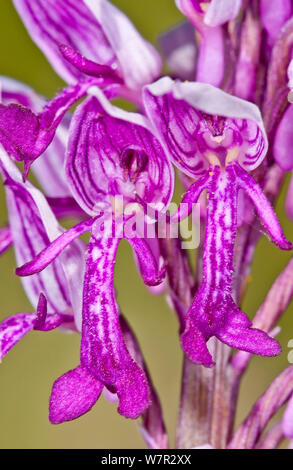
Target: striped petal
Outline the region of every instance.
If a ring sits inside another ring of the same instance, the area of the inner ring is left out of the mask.
[[[155,208],[161,209],[169,204],[173,190],[173,170],[165,155],[163,150],[155,136],[151,132],[149,123],[146,118],[139,114],[129,113],[114,106],[108,101],[101,91],[96,88],[92,92],[96,97],[89,98],[77,109],[73,117],[70,132],[70,137],[66,161],[66,171],[70,187],[75,198],[82,208],[89,214],[95,216],[102,210],[113,206],[115,196],[123,196],[125,203],[135,203],[139,199]]]
[[[18,265],[22,265],[32,259],[41,251],[62,234],[62,230],[50,209],[43,195],[28,182],[23,183],[22,176],[14,164],[2,150],[0,157],[2,172],[6,185],[7,198],[9,210],[10,227],[14,243],[15,252]],[[40,292],[44,293],[48,301],[48,310],[52,313],[63,312],[73,308],[78,328],[80,328],[80,321],[82,293],[80,280],[84,269],[84,245],[78,240],[73,242],[58,260],[54,260],[43,272],[22,280],[26,292],[32,304],[36,308]]]
[[[137,340],[130,327],[122,315],[120,317],[120,324],[125,342],[132,357],[144,371],[148,379],[150,390],[150,405],[142,416],[142,423],[140,427],[140,430],[149,448],[162,449],[168,448],[168,438],[164,422],[160,401],[156,391],[153,385],[146,365]]]
[[[108,223],[104,222],[104,232],[100,232],[97,227],[93,227],[92,237],[88,247],[87,264],[84,286],[83,323],[81,350],[81,365],[86,367],[99,380],[117,394],[120,401],[118,412],[129,418],[136,418],[145,411],[149,404],[149,389],[145,375],[141,368],[135,363],[127,349],[119,323],[119,314],[117,308],[113,283],[114,268],[116,253],[120,239],[112,237],[112,222]]]
[[[109,42],[116,57],[123,77],[126,85],[131,89],[135,90],[140,88],[145,84],[150,83],[160,75],[162,65],[160,57],[158,53],[151,44],[145,41],[125,14],[118,9],[107,0],[83,0],[91,11],[101,26],[106,37]]]
[[[49,102],[42,112],[38,113],[33,112],[30,108],[21,106],[13,102],[6,106],[0,103],[0,141],[8,153],[13,156],[16,160],[25,162],[25,173],[27,174],[31,164],[37,158],[46,150],[54,138],[57,129],[67,111],[80,99],[85,95],[89,87],[100,82],[100,79],[89,79],[68,87]]]
[[[291,171],[293,168],[293,156],[291,150],[293,143],[293,132],[292,128],[293,110],[293,105],[291,104],[287,109],[282,118],[275,134],[273,150],[275,160],[283,171]]]
[[[0,255],[3,253],[12,245],[13,241],[10,228],[8,227],[2,227],[4,228],[0,228]]]
[[[202,174],[209,165],[208,158],[210,154],[216,155],[221,162],[231,153],[246,170],[250,171],[259,166],[265,156],[267,149],[267,139],[259,109],[253,104],[232,96],[210,85],[201,83],[183,83],[178,81],[174,82],[169,77],[165,77],[144,89],[144,102],[148,116],[156,128],[164,145],[173,161],[179,169],[193,177]]]
[[[220,26],[221,25],[236,18],[238,14],[242,4],[242,0],[210,0],[212,1],[204,0],[175,0],[177,6],[195,25],[198,21],[197,16],[204,18],[204,23],[209,26],[212,27]]]
[[[50,398],[49,413],[49,419],[52,424],[57,424],[75,419],[89,411],[99,398],[103,388],[103,384],[94,376],[90,372],[86,367],[79,366],[76,368],[69,371],[60,377],[54,382]]]

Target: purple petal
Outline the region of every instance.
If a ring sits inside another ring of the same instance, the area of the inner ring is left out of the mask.
[[[50,196],[60,197],[69,196],[69,190],[65,178],[64,166],[65,150],[68,134],[69,118],[66,116],[58,127],[56,134],[52,142],[44,153],[43,158],[38,160],[33,167],[33,171],[46,194]],[[0,77],[1,87],[2,103],[7,106],[12,103],[19,104],[31,109],[35,113],[40,113],[45,105],[45,101],[42,97],[38,95],[29,87],[20,82],[11,79],[6,77]]]
[[[263,395],[263,396],[258,399],[252,410],[246,419],[236,431],[228,447],[234,449],[249,449],[254,448],[262,433],[270,420],[291,396],[293,391],[293,366],[286,369],[276,378]]]
[[[67,0],[14,0],[14,4],[28,31],[32,38],[43,52],[57,73],[68,83],[73,83],[83,78],[83,75],[65,59],[60,52],[59,45],[63,44],[71,47],[76,50],[89,59],[97,63],[117,67],[117,61],[115,53],[104,33],[101,25],[83,1]]]
[[[263,356],[276,356],[281,354],[281,348],[278,342],[263,331],[251,327],[252,325],[247,316],[235,305],[234,307],[230,304],[230,309],[226,319],[227,323],[218,331],[217,336],[220,340],[229,346]]]
[[[151,44],[144,40],[127,17],[127,16],[106,0],[85,0],[85,2],[101,26],[117,58],[122,75],[127,86],[131,89],[135,90],[148,83],[150,83],[160,75],[162,65],[160,57],[158,53]]]
[[[282,28],[287,21],[292,15],[293,10],[291,0],[270,0],[269,2],[266,0],[261,0],[260,5],[260,10],[261,20],[269,39],[269,44],[272,46],[276,40]]]
[[[293,244],[286,239],[284,235],[278,219],[269,201],[264,194],[261,188],[252,177],[245,172],[239,165],[235,165],[235,169],[237,176],[239,186],[244,190],[251,200],[254,205],[261,220],[267,232],[274,243],[280,248],[286,250],[290,250],[293,248]]]
[[[73,317],[71,315],[53,314],[48,315],[44,321],[41,328],[38,328],[38,320],[36,315],[31,313],[18,313],[18,314],[8,317],[0,323],[0,360],[8,353],[10,349],[16,345],[23,337],[37,325],[35,329],[39,329],[42,331],[49,331],[63,324],[71,329],[71,325],[73,321]]]
[[[282,429],[281,423],[279,421],[278,423],[272,426],[260,440],[257,444],[256,449],[277,449],[279,445],[282,441],[284,439],[284,435]]]
[[[13,103],[7,106],[0,104],[0,141],[8,153],[16,159],[20,161],[24,160],[26,173],[27,174],[31,164],[39,155],[45,151],[54,138],[57,128],[67,111],[80,99],[85,95],[89,87],[97,83],[98,79],[89,79],[72,86],[70,86],[65,89],[55,98],[48,103],[43,112],[36,114],[29,109]]]
[[[193,177],[203,173],[209,166],[207,156],[211,153],[221,156],[224,148],[226,152],[238,150],[235,157],[246,170],[252,170],[260,165],[265,156],[267,149],[267,140],[259,109],[253,104],[232,96],[208,84],[173,82],[169,77],[165,77],[144,89],[144,102],[148,116],[155,126],[168,153],[173,161],[179,169]]]
[[[92,91],[96,96],[86,100],[83,104],[79,106],[73,117],[70,132],[70,137],[66,163],[66,171],[71,189],[74,196],[82,208],[90,215],[96,215],[103,209],[112,208],[115,196],[123,196],[125,203],[136,203],[138,198],[146,204],[152,203],[152,207],[161,209],[169,204],[173,191],[173,169],[165,156],[164,152],[158,141],[149,129],[150,125],[146,118],[138,114],[129,113],[113,106],[105,97],[101,91],[96,88]]]
[[[59,254],[69,245],[77,238],[84,233],[90,231],[93,223],[93,219],[88,219],[88,220],[81,222],[67,230],[66,232],[62,234],[39,253],[33,260],[28,262],[16,269],[15,273],[19,276],[29,276],[36,273],[40,272],[50,265]]]
[[[22,265],[33,258],[64,232],[61,228],[50,209],[47,202],[42,194],[28,182],[23,183],[22,177],[18,169],[6,154],[2,151],[0,155],[0,160],[3,175],[6,181],[6,187],[9,211],[11,232],[13,236],[17,265]],[[58,313],[73,308],[78,328],[80,327],[80,321],[82,294],[80,279],[84,270],[84,244],[77,239],[65,251],[58,260],[54,260],[42,273],[21,280],[32,305],[36,308],[40,292],[44,293],[48,301],[48,311]]]
[[[34,325],[34,330],[45,331],[49,331],[55,329],[61,325],[70,330],[76,331],[74,324],[74,318],[72,315],[55,313],[56,314],[47,314],[47,300],[45,296],[41,293],[39,297],[35,322]]]
[[[286,210],[289,217],[293,220],[293,175],[292,173],[291,177],[287,193],[286,200]]]
[[[149,448],[164,449],[168,448],[168,438],[162,413],[162,410],[159,398],[153,385],[141,351],[137,340],[130,328],[124,317],[121,314],[120,319],[120,323],[126,345],[132,357],[144,371],[148,379],[150,390],[150,405],[142,416],[142,424],[140,428],[142,435],[146,442]]]
[[[208,189],[208,207],[205,234],[202,274],[202,283],[196,294],[195,298],[185,318],[185,327],[182,337],[182,346],[188,357],[194,362],[209,367],[214,364],[205,342],[214,336],[230,346],[264,356],[274,356],[281,353],[280,347],[276,340],[270,337],[264,332],[253,328],[249,319],[238,307],[232,299],[234,246],[236,237],[237,221],[238,184],[236,168],[240,168],[238,164],[232,163],[227,166],[226,171],[221,171],[219,166],[211,167],[209,172]]]
[[[293,438],[293,393],[292,396],[286,408],[283,418],[282,427],[284,435],[288,438]]]
[[[159,45],[166,59],[168,66],[175,75],[182,80],[194,80],[195,74],[197,49],[194,28],[189,21],[183,22],[159,36]]]
[[[97,401],[103,389],[103,384],[90,373],[86,367],[78,366],[78,367],[66,373],[60,377],[54,382],[50,398],[49,413],[49,419],[52,424],[57,424],[75,419],[89,411]]]
[[[198,178],[189,188],[183,197],[178,210],[171,218],[172,223],[183,219],[188,216],[192,212],[192,208],[193,204],[197,203],[198,200],[202,192],[208,187],[208,183],[210,178],[208,173],[205,173],[202,177]]]
[[[166,290],[167,286],[167,280],[164,272],[162,268],[158,273],[158,267],[162,267],[163,260],[160,249],[159,241],[157,237],[152,238],[148,237],[143,240],[147,245],[147,251],[150,251],[155,261],[154,266],[155,270],[153,272],[157,279],[159,273],[160,284],[150,285],[148,279],[144,281],[147,287],[149,292],[153,295],[160,295]],[[133,250],[134,259],[138,270],[143,280],[144,278],[144,263],[140,263],[139,259],[136,255],[135,250]],[[144,228],[145,232],[143,233],[147,233],[147,222]],[[164,274],[164,279],[162,280],[160,276]],[[149,279],[152,280],[153,276],[152,275]],[[149,268],[147,266],[147,271]],[[153,282],[150,283],[153,284]]]
[[[293,133],[292,129],[293,109],[293,105],[289,105],[288,109],[286,110],[278,127],[275,135],[273,151],[274,151],[274,158],[283,171],[291,171],[293,168],[293,157],[292,152],[288,151],[292,148],[293,142]]]
[[[236,18],[238,14],[242,4],[242,0],[212,0],[209,2],[197,0],[175,0],[177,6],[182,12],[184,14],[197,26],[198,20],[197,16],[204,16],[204,23],[209,26],[212,27],[220,26],[221,25]]]
[[[4,357],[11,348],[24,336],[33,329],[34,324],[35,320],[35,315],[27,313],[20,313],[7,318],[0,323],[0,360]]]
[[[81,72],[87,75],[95,77],[102,78],[104,82],[115,83],[122,83],[122,79],[118,76],[118,71],[107,65],[101,65],[88,59],[82,55],[74,49],[66,45],[60,45],[59,49],[65,59]]]
[[[47,300],[44,294],[42,292],[39,297],[39,299],[37,307],[37,315],[36,321],[34,327],[34,329],[39,330],[44,326],[46,320],[47,314]]]
[[[13,241],[10,228],[8,227],[2,227],[4,228],[0,228],[0,254],[4,253],[8,248],[12,245]]]
[[[215,28],[207,28],[202,35],[197,63],[196,81],[220,87],[222,81],[224,76],[224,69],[225,65],[224,56],[224,48],[223,33],[220,27]]]
[[[103,234],[94,226],[92,237],[88,247],[87,264],[84,286],[83,322],[81,350],[81,364],[89,369],[91,373],[118,395],[120,402],[118,410],[120,414],[134,419],[144,412],[149,405],[149,390],[145,374],[132,359],[124,341],[119,322],[119,315],[116,304],[113,280],[116,252],[119,242],[119,238],[112,238],[112,223],[108,224],[105,220]]]
[[[141,274],[146,285],[153,286],[159,285],[163,281],[165,277],[165,266],[158,265],[157,261],[154,256],[147,242],[142,238],[127,238],[134,251],[138,261]]]
[[[227,22],[234,20],[237,16],[240,10],[242,4],[242,0],[211,0],[210,5],[205,15],[204,21],[208,26],[213,27],[219,26]]]

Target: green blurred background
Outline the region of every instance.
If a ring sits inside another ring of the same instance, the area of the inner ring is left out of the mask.
[[[57,377],[78,364],[79,360],[79,336],[74,334],[66,334],[56,331],[45,334],[33,332],[11,350],[0,366],[0,448],[145,448],[139,433],[137,423],[123,418],[116,411],[116,405],[110,404],[102,397],[90,413],[73,422],[55,426],[48,422],[48,400],[52,383]],[[116,273],[118,300],[125,314],[137,335],[160,396],[172,446],[174,442],[179,397],[182,355],[180,350],[175,315],[167,307],[164,297],[151,297],[137,275],[130,249],[122,242],[117,263]],[[51,68],[42,54],[30,39],[16,13],[10,0],[2,0],[0,8],[0,41],[1,73],[27,83],[43,94],[52,97],[64,85]],[[264,390],[276,374],[288,365],[288,342],[293,336],[293,308],[289,307],[281,322],[282,329],[279,339],[283,348],[283,354],[275,359],[254,358],[241,388],[241,396],[237,417],[237,423],[244,418],[253,402]],[[258,246],[252,269],[252,279],[244,305],[244,309],[251,317],[257,309],[274,279],[290,259],[290,253],[280,251],[264,237]],[[159,32],[183,19],[171,0],[114,0],[115,4],[126,12],[147,39],[154,43]],[[0,296],[1,300],[0,319],[17,312],[30,312],[31,308],[20,283],[13,273],[15,266],[13,251],[9,250],[0,260]],[[278,202],[277,209],[287,237],[293,238],[292,224],[284,214],[285,187]],[[1,225],[6,222],[6,213],[4,195],[1,187]]]

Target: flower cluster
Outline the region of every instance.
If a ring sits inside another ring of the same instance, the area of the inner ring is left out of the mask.
[[[47,101],[27,86],[6,77],[1,77],[2,100],[0,106],[0,170],[7,195],[8,225],[1,229],[1,253],[13,244],[18,267],[17,271],[35,313],[17,313],[0,323],[0,359],[30,330],[48,331],[60,327],[81,334],[80,363],[55,381],[51,392],[49,418],[55,424],[75,419],[91,409],[103,390],[110,401],[119,401],[118,412],[128,418],[142,417],[141,431],[150,448],[168,448],[168,441],[159,399],[135,337],[117,304],[114,285],[114,269],[118,245],[123,238],[131,245],[139,273],[151,294],[166,291],[170,305],[177,312],[182,349],[185,354],[177,446],[183,448],[207,446],[237,448],[274,448],[286,437],[293,438],[293,365],[283,371],[255,405],[242,425],[233,433],[233,427],[239,385],[252,354],[277,357],[281,352],[274,326],[293,296],[293,265],[291,261],[275,282],[252,322],[240,308],[255,247],[263,230],[280,250],[291,250],[293,245],[285,236],[273,208],[287,171],[293,170],[293,160],[290,150],[293,133],[290,123],[293,109],[288,96],[292,83],[293,3],[289,0],[202,0],[176,0],[176,5],[188,20],[160,38],[172,76],[162,76],[162,60],[156,49],[141,36],[127,17],[107,0],[13,0],[14,5],[32,38],[67,85],[54,99]],[[197,252],[197,269],[193,274],[180,237],[171,237],[172,227],[191,214],[193,205],[199,202],[204,235]],[[167,208],[173,199],[175,170],[186,190],[177,211],[171,215]],[[269,421],[288,399],[289,404],[280,423],[264,432]],[[125,98],[136,109],[129,113],[112,103],[115,98]],[[77,219],[77,224],[66,230],[60,224],[65,215]],[[287,215],[292,216],[293,183],[288,190]],[[37,189],[29,180],[32,171],[42,189]],[[158,226],[163,218],[167,228],[163,237]],[[90,231],[88,244],[78,238]],[[202,398],[200,390],[205,386],[209,396]],[[24,162],[22,175],[15,162]],[[144,230],[145,225],[151,225],[152,236]],[[195,57],[189,64],[191,46]]]

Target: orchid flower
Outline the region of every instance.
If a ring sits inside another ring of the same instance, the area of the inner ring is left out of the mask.
[[[156,285],[162,281],[164,274],[164,268],[158,264],[147,242],[143,238],[127,236],[126,225],[137,211],[144,211],[145,204],[152,204],[153,208],[161,210],[168,205],[173,193],[173,171],[158,141],[152,133],[147,119],[140,115],[126,112],[112,106],[100,90],[95,89],[95,96],[89,98],[78,108],[73,117],[70,129],[70,136],[66,161],[66,174],[72,193],[79,204],[91,217],[63,234],[33,260],[17,270],[17,275],[26,276],[42,270],[75,238],[84,232],[91,230],[91,238],[88,248],[83,298],[83,321],[81,349],[81,366],[86,368],[97,378],[116,393],[120,400],[118,411],[126,417],[136,418],[149,406],[149,391],[144,373],[131,358],[124,341],[119,324],[119,317],[114,293],[113,276],[116,254],[119,243],[123,237],[127,238],[137,256],[145,284]],[[120,197],[125,207],[113,208],[114,197]]]
[[[206,344],[210,337],[214,336],[230,346],[264,356],[272,356],[280,354],[280,347],[276,341],[260,330],[251,328],[251,322],[235,303],[232,297],[233,289],[233,256],[237,225],[237,202],[240,189],[244,191],[252,202],[265,228],[272,240],[279,248],[287,250],[292,248],[292,244],[286,240],[274,211],[258,185],[248,172],[256,168],[264,159],[267,149],[267,140],[259,110],[255,105],[231,96],[207,84],[174,82],[167,77],[145,88],[144,95],[145,108],[159,135],[164,147],[177,167],[182,171],[197,179],[183,198],[183,202],[195,203],[202,191],[208,190],[208,207],[204,247],[202,283],[187,314],[185,330],[182,336],[183,349],[192,361],[210,367],[213,361]]]
[[[127,17],[107,0],[74,2],[62,0],[39,1],[33,0],[15,0],[14,3],[32,38],[43,51],[59,75],[70,85],[46,105],[44,110],[36,112],[28,107],[24,107],[13,103],[8,106],[0,106],[0,140],[7,152],[17,160],[25,162],[25,177],[29,170],[31,163],[45,151],[53,139],[57,128],[68,109],[86,95],[88,88],[94,85],[104,88],[109,97],[122,96],[140,102],[140,90],[143,85],[150,82],[160,74],[161,60],[156,50],[141,37]]]
[[[241,0],[214,0],[210,1],[188,0],[175,0],[177,6],[181,11],[193,24],[201,36],[198,61],[197,62],[197,68],[196,81],[203,82],[216,86],[220,86],[224,75],[224,40],[221,25],[236,18],[241,6]]]

